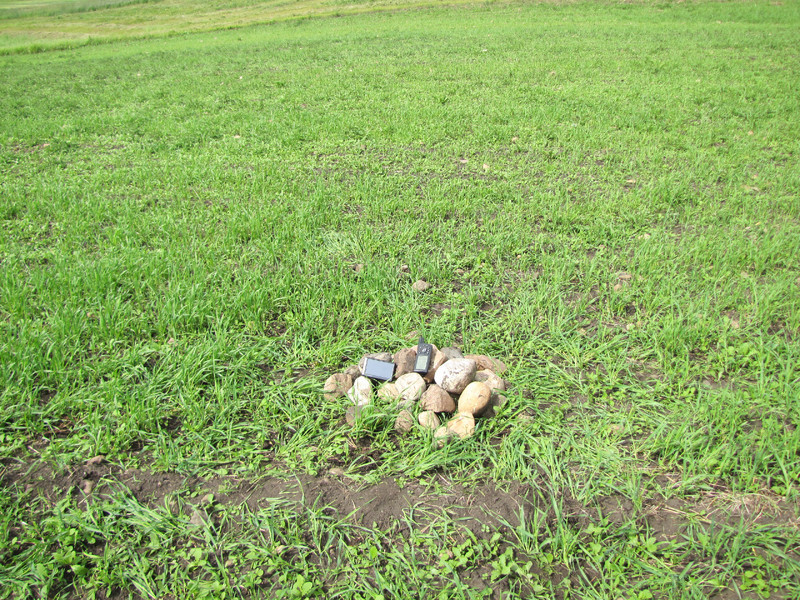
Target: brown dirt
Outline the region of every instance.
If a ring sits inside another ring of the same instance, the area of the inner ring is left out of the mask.
[[[492,484],[481,484],[471,488],[439,478],[437,493],[417,482],[401,484],[396,479],[388,478],[374,485],[360,485],[344,475],[315,476],[298,474],[284,478],[270,476],[254,481],[246,480],[231,476],[206,479],[174,473],[122,468],[103,462],[92,464],[87,463],[57,474],[47,465],[38,466],[29,472],[25,468],[9,469],[2,474],[0,485],[7,487],[16,485],[28,491],[36,491],[52,502],[68,496],[88,502],[126,489],[140,502],[151,507],[163,505],[166,497],[181,490],[190,491],[197,499],[208,493],[214,493],[216,502],[228,505],[245,505],[252,511],[267,506],[276,499],[302,506],[327,507],[359,524],[387,529],[412,509],[419,515],[447,514],[477,534],[484,524],[498,529],[504,522],[517,526],[520,507],[528,511],[536,501],[536,491],[527,485],[513,484],[505,491]]]

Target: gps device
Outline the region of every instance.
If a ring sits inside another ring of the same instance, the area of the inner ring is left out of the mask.
[[[367,358],[365,364],[363,375],[368,378],[389,381],[393,378],[395,366],[396,365],[392,362],[383,361],[371,358]]]
[[[414,372],[421,374],[425,374],[429,371],[433,350],[432,345],[424,342],[424,339],[421,335],[417,348],[417,354],[414,366]]]

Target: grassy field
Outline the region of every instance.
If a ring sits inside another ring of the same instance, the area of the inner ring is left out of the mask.
[[[299,3],[205,3],[176,30],[228,28],[166,36],[186,2],[29,3],[0,2],[0,47],[15,52],[0,59],[0,597],[429,598],[800,598],[800,2],[510,4],[433,7],[229,28],[264,18],[312,13]],[[345,425],[346,402],[322,399],[323,380],[369,353],[408,346],[416,331],[435,344],[496,356],[508,363],[509,402],[494,419],[480,421],[474,438],[440,448],[425,431],[395,434],[393,408],[380,404],[353,427]],[[71,49],[59,44],[78,34],[102,39],[127,26],[123,38]],[[433,284],[425,293],[411,290],[417,278]]]

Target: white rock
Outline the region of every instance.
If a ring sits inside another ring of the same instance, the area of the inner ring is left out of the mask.
[[[434,378],[435,382],[447,392],[455,394],[459,394],[472,382],[477,371],[477,366],[474,360],[462,358],[457,358],[446,361],[436,372]]]
[[[355,380],[353,385],[347,393],[348,398],[355,406],[365,406],[371,403],[372,399],[372,383],[368,378],[361,376]]]
[[[409,373],[402,376],[396,380],[395,385],[402,399],[408,401],[417,401],[422,395],[426,388],[426,384],[421,375],[417,373]]]

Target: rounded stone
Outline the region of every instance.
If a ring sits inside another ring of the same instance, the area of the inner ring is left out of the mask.
[[[477,415],[481,414],[489,404],[491,397],[492,389],[485,383],[476,381],[469,384],[459,397],[458,404],[458,410],[459,414]]]
[[[474,360],[463,358],[457,358],[446,361],[436,372],[434,378],[435,382],[447,392],[455,394],[459,394],[472,382],[477,371],[477,366]]]
[[[345,395],[349,389],[353,386],[353,378],[345,373],[338,373],[331,376],[325,381],[323,388],[324,396],[327,400],[334,400]]]
[[[421,398],[420,407],[426,411],[432,411],[436,413],[447,412],[453,412],[456,408],[455,400],[442,388],[439,385],[433,384],[425,391]]]
[[[387,382],[379,387],[377,391],[378,398],[384,401],[392,403],[397,401],[400,397],[400,393],[395,384],[390,382]]]
[[[505,382],[492,371],[487,369],[477,371],[475,377],[475,381],[486,383],[493,391],[505,391],[506,387]]]
[[[356,406],[364,406],[370,404],[372,400],[372,383],[368,378],[361,376],[355,380],[352,387],[348,390],[347,395],[348,399]]]
[[[446,426],[448,425],[442,425],[436,429],[434,433],[434,437],[437,441],[438,446],[440,447],[444,446],[446,442],[455,437],[457,435]]]
[[[424,280],[420,279],[415,282],[412,286],[412,290],[419,292],[423,292],[427,290],[431,287],[431,284]]]
[[[417,352],[415,348],[407,348],[394,353],[393,360],[396,366],[395,371],[395,377],[398,378],[408,373],[413,372],[414,366],[416,360]]]
[[[507,369],[506,365],[498,359],[493,358],[486,355],[480,355],[468,354],[465,358],[471,359],[476,362],[478,369],[482,370],[487,369],[492,371],[498,375],[502,375]]]
[[[464,358],[464,356],[460,350],[456,347],[446,347],[441,349],[441,351],[447,358],[449,360],[457,358]]]
[[[413,427],[414,423],[414,418],[410,411],[406,410],[401,410],[398,414],[395,420],[394,429],[400,433],[406,433],[410,432]]]
[[[475,420],[473,416],[469,414],[458,414],[447,423],[447,429],[456,435],[461,439],[465,439],[472,436],[475,430]]]
[[[435,412],[428,410],[421,412],[418,416],[418,422],[423,428],[432,430],[438,428],[441,424],[439,419]]]
[[[417,373],[409,373],[402,376],[396,380],[395,385],[402,399],[408,401],[418,401],[426,389],[426,384],[422,377]]]

